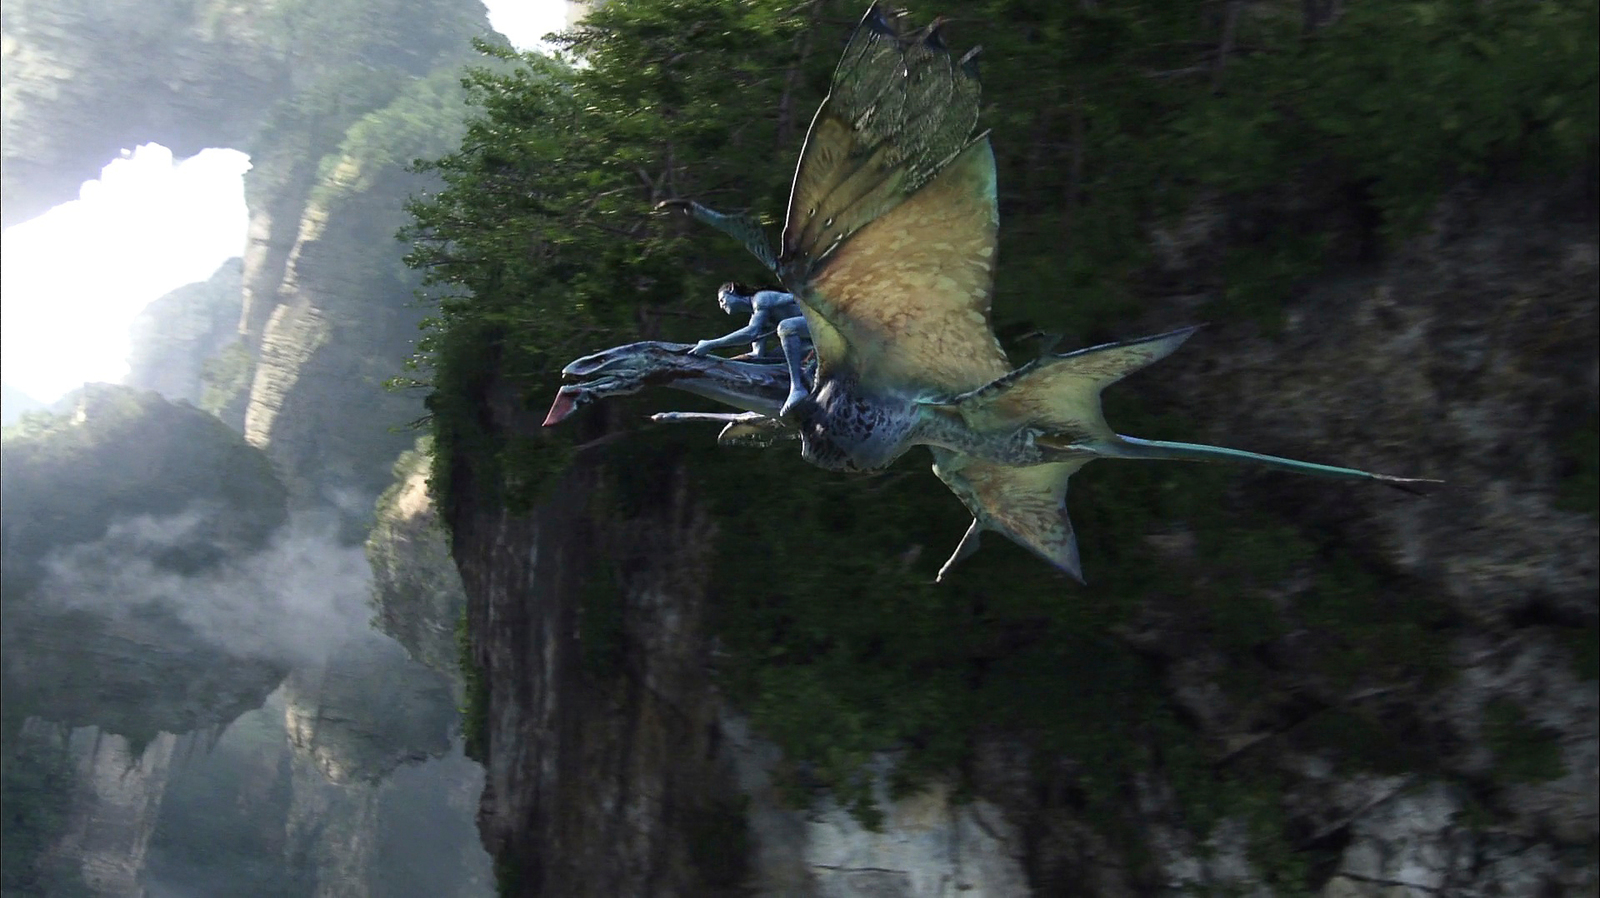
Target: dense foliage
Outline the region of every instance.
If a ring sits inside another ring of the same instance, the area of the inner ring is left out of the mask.
[[[605,514],[625,516],[656,489],[655,473],[685,462],[720,521],[715,596],[727,691],[786,752],[793,786],[824,785],[872,819],[866,762],[876,751],[899,749],[899,781],[961,769],[984,734],[1025,732],[1045,756],[1070,757],[1083,808],[1137,854],[1139,837],[1117,821],[1135,773],[1159,767],[1200,832],[1225,815],[1244,815],[1261,869],[1285,893],[1303,887],[1313,857],[1284,843],[1273,774],[1201,744],[1162,693],[1160,668],[1114,635],[1140,607],[1183,603],[1204,638],[1226,648],[1231,665],[1221,684],[1251,716],[1281,712],[1290,698],[1261,688],[1262,646],[1307,621],[1328,635],[1296,662],[1329,688],[1432,688],[1442,679],[1450,613],[1433,602],[1404,598],[1341,547],[1232,500],[1229,472],[1176,466],[1094,465],[1076,479],[1071,503],[1091,587],[1071,586],[1015,547],[995,538],[944,588],[928,582],[968,519],[915,454],[890,473],[863,483],[807,468],[794,453],[717,450],[708,433],[655,430],[586,449],[610,473]],[[1181,284],[1204,299],[1206,317],[1249,316],[1271,329],[1290,290],[1332,263],[1368,258],[1415,226],[1443,189],[1460,180],[1536,176],[1589,164],[1596,149],[1596,4],[1590,0],[1356,3],[1332,23],[1318,17],[1326,4],[1019,3],[1002,0],[914,3],[917,18],[948,14],[952,41],[984,45],[984,117],[998,154],[1003,237],[994,312],[1005,343],[1042,328],[1080,345],[1128,335],[1141,298]],[[419,165],[446,186],[414,203],[411,264],[425,270],[439,305],[417,362],[432,385],[436,494],[450,501],[450,471],[468,466],[512,508],[532,503],[575,452],[570,433],[534,439],[489,431],[477,402],[490,380],[515,384],[533,411],[553,395],[553,373],[574,356],[641,337],[694,340],[731,330],[712,302],[717,282],[760,279],[758,265],[724,237],[650,211],[658,200],[682,196],[779,220],[800,138],[861,4],[835,1],[614,0],[568,39],[584,65],[483,47],[500,62],[466,79],[476,116],[459,151]],[[1420,735],[1354,707],[1298,706],[1296,740],[1333,747],[1350,766],[1426,770],[1429,752]],[[1175,274],[1152,265],[1152,231],[1197,208],[1211,209],[1228,227]],[[1169,411],[1133,401],[1134,385],[1107,397],[1109,418],[1126,431],[1182,440],[1187,424]],[[1182,532],[1199,541],[1185,570],[1156,558],[1147,535]],[[1268,598],[1308,558],[1325,574],[1282,607]]]

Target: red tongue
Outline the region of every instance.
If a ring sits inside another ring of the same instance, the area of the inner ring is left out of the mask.
[[[566,418],[577,408],[577,404],[566,388],[562,388],[558,393],[542,425],[547,427],[557,424]]]

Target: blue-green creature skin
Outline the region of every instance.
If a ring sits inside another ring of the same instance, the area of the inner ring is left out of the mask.
[[[801,152],[780,251],[774,254],[759,224],[685,200],[668,203],[740,240],[790,291],[723,289],[718,298],[726,312],[752,315],[748,327],[698,345],[637,343],[578,359],[562,372],[575,382],[563,387],[546,423],[557,423],[586,401],[658,385],[686,390],[742,410],[740,414],[663,413],[655,420],[724,422],[720,443],[767,446],[799,436],[804,460],[831,471],[881,471],[915,445],[929,446],[936,473],[975,517],[938,579],[976,548],[982,531],[999,531],[1081,582],[1077,545],[1064,503],[1068,479],[1095,458],[1245,462],[1300,474],[1384,483],[1411,491],[1431,483],[1205,445],[1135,439],[1114,433],[1103,417],[1099,395],[1105,387],[1175,351],[1197,328],[1043,357],[1014,370],[994,337],[989,309],[998,222],[993,159],[986,133],[971,138],[979,104],[974,52],[953,61],[935,25],[907,33],[895,13],[873,5],[853,34]],[[776,330],[786,359],[762,362],[760,340]],[[737,360],[708,356],[710,350],[750,343],[755,353]],[[815,353],[814,374],[801,360]]]

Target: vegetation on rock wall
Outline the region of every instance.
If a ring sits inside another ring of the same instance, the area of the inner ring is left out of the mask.
[[[404,646],[412,658],[460,683],[454,627],[464,611],[465,599],[459,575],[451,559],[446,535],[425,492],[425,479],[431,463],[431,438],[421,437],[413,450],[403,453],[394,466],[395,484],[377,500],[376,518],[365,545],[374,576],[370,604],[373,610],[372,625]]]
[[[801,794],[823,785],[871,820],[868,759],[897,749],[899,784],[963,769],[984,734],[1023,734],[1044,755],[1071,758],[1081,807],[1136,858],[1142,836],[1123,822],[1133,781],[1152,769],[1169,780],[1194,831],[1241,816],[1267,883],[1284,895],[1305,889],[1320,855],[1285,835],[1276,774],[1206,743],[1163,689],[1163,668],[1126,637],[1145,608],[1201,608],[1198,638],[1222,648],[1230,666],[1216,678],[1244,721],[1277,727],[1355,770],[1428,769],[1429,733],[1306,696],[1434,686],[1450,675],[1444,650],[1456,621],[1441,603],[1410,596],[1398,578],[1324,535],[1239,502],[1226,469],[1098,464],[1075,480],[1071,504],[1091,585],[1080,590],[1004,540],[992,540],[947,584],[934,589],[931,572],[968,523],[961,506],[931,483],[920,453],[869,481],[809,469],[794,452],[719,450],[708,432],[645,429],[637,423],[658,396],[612,402],[638,434],[587,449],[618,475],[602,515],[622,516],[664,458],[684,459],[720,525],[714,595],[726,691],[786,753],[786,776]],[[1129,336],[1143,296],[1181,292],[1199,297],[1198,316],[1252,318],[1271,328],[1291,290],[1332,263],[1369,260],[1420,220],[1451,183],[1567,172],[1591,164],[1596,144],[1596,4],[1583,1],[1357,3],[1334,23],[1314,18],[1321,4],[1024,4],[995,0],[914,4],[915,16],[951,15],[950,39],[984,46],[984,118],[998,154],[1002,236],[994,306],[998,331],[1023,359],[1030,331],[1063,332],[1080,345]],[[513,510],[534,503],[576,450],[572,430],[530,437],[491,431],[475,398],[495,379],[520,387],[531,411],[554,395],[554,373],[572,357],[636,338],[695,340],[732,329],[712,302],[718,282],[759,279],[759,267],[719,234],[650,211],[658,200],[683,196],[779,221],[800,139],[860,4],[640,0],[602,6],[569,41],[586,66],[482,47],[515,68],[477,71],[466,80],[476,116],[459,151],[418,167],[446,186],[413,204],[411,264],[424,271],[438,303],[417,362],[432,384],[436,498],[449,502],[452,466],[471,466]],[[1130,432],[1183,440],[1191,428],[1174,410],[1139,402],[1136,382],[1107,395],[1108,418]],[[1273,641],[1307,626],[1319,634],[1296,659],[1309,683],[1294,695],[1265,686]],[[1192,227],[1197,209],[1219,222],[1201,258],[1161,258],[1163,238]],[[1543,748],[1507,741],[1506,772],[1536,778],[1551,772]],[[1193,544],[1177,557],[1156,545],[1165,537]],[[602,633],[585,644],[610,653]]]
[[[254,360],[246,343],[241,340],[229,344],[216,354],[203,362],[201,370],[201,392],[198,405],[201,409],[225,420],[236,415],[242,419],[242,404],[247,398],[254,369]]]

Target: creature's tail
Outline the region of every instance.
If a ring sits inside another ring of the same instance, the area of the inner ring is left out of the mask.
[[[1069,478],[1090,458],[1021,468],[995,464],[936,448],[934,471],[968,508],[975,518],[955,552],[940,570],[937,579],[942,581],[953,566],[977,549],[980,532],[993,529],[1025,547],[1077,580],[1083,583],[1078,548],[1064,502]]]
[[[1008,430],[1022,425],[1039,431],[1038,445],[1068,454],[1079,452],[1096,457],[1248,463],[1301,474],[1338,479],[1374,481],[1420,495],[1441,481],[1396,477],[1350,468],[1324,465],[1239,450],[1196,444],[1136,439],[1115,434],[1104,420],[1100,405],[1100,391],[1121,378],[1170,354],[1198,329],[1193,327],[1128,342],[1098,346],[1063,355],[1046,356],[949,403],[974,430]]]
[[[1336,479],[1373,481],[1422,496],[1443,482],[1438,480],[1415,478],[1402,478],[1350,468],[1331,466],[1209,445],[1139,439],[1120,435],[1099,447],[1102,456],[1135,459],[1247,463],[1300,474]]]
[[[1049,354],[951,402],[969,426],[979,431],[1011,430],[1019,426],[1027,426],[1066,442],[1112,439],[1116,436],[1103,417],[1099,396],[1105,387],[1175,351],[1199,327],[1191,327],[1137,340],[1092,347],[1061,355]]]

